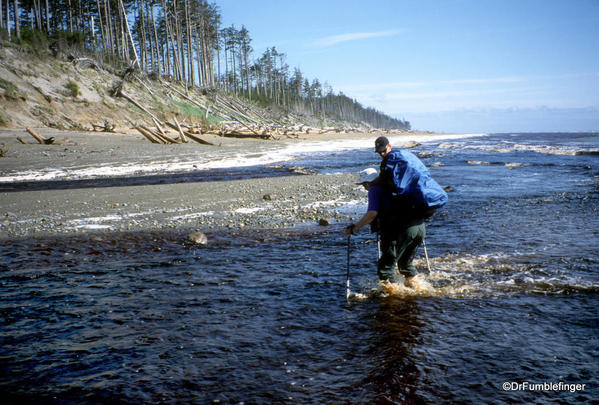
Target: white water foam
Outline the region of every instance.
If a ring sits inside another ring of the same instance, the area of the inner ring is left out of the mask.
[[[524,260],[519,260],[519,254],[510,255],[502,254],[468,255],[450,254],[429,259],[433,270],[428,274],[418,274],[412,287],[406,287],[401,277],[399,283],[374,282],[372,278],[363,285],[356,286],[350,299],[355,300],[379,297],[447,297],[454,298],[492,296],[516,293],[524,293],[550,295],[568,294],[574,291],[581,292],[599,292],[599,286],[597,281],[566,274],[552,272],[546,269],[542,270],[523,264]],[[424,270],[427,266],[424,258],[417,258],[413,264],[418,268]]]
[[[8,183],[26,181],[70,180],[110,177],[117,177],[163,173],[182,173],[203,170],[266,165],[290,161],[303,154],[322,152],[343,151],[373,147],[373,137],[367,137],[359,139],[314,141],[291,144],[287,143],[281,148],[280,144],[268,145],[271,149],[260,152],[256,151],[231,155],[225,153],[218,155],[211,154],[202,160],[198,160],[190,157],[188,161],[177,158],[156,161],[127,163],[109,163],[97,164],[92,167],[73,166],[69,167],[47,168],[39,170],[24,170],[0,175],[0,183]],[[485,136],[485,134],[453,134],[415,135],[402,135],[389,137],[391,143],[399,145],[407,141],[430,142],[445,139],[449,140]]]

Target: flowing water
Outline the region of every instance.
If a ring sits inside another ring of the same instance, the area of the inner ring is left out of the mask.
[[[363,233],[347,241],[342,235],[343,223],[324,228],[300,227],[273,231],[213,232],[206,247],[186,245],[184,231],[123,233],[11,240],[0,247],[0,389],[5,403],[571,403],[592,403],[599,398],[599,212],[599,134],[505,134],[424,143],[415,149],[440,184],[451,187],[449,204],[428,223],[426,241],[431,271],[422,250],[415,263],[421,271],[417,288],[377,285],[375,263],[377,251],[374,235]],[[302,153],[294,163],[321,173],[355,172],[368,165],[377,166],[379,160],[370,147],[337,151]],[[348,252],[352,296],[346,301],[346,276]],[[358,218],[367,201],[344,208]]]

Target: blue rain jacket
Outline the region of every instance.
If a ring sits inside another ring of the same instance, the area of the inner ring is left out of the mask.
[[[409,151],[400,149],[391,151],[381,165],[381,173],[391,177],[395,191],[398,195],[409,196],[414,199],[418,205],[424,205],[429,208],[439,208],[444,206],[448,200],[447,194],[442,188],[430,175],[429,171],[419,158]]]

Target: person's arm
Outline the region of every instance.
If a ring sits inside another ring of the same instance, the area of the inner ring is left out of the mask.
[[[346,237],[347,237],[358,232],[362,227],[369,224],[375,219],[379,212],[375,211],[371,210],[372,211],[367,211],[362,217],[357,224],[348,226],[345,231]]]

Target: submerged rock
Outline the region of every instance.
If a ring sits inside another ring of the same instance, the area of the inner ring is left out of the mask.
[[[204,245],[208,243],[208,240],[205,234],[199,231],[198,231],[191,233],[188,237],[189,241],[190,241],[196,244]]]

